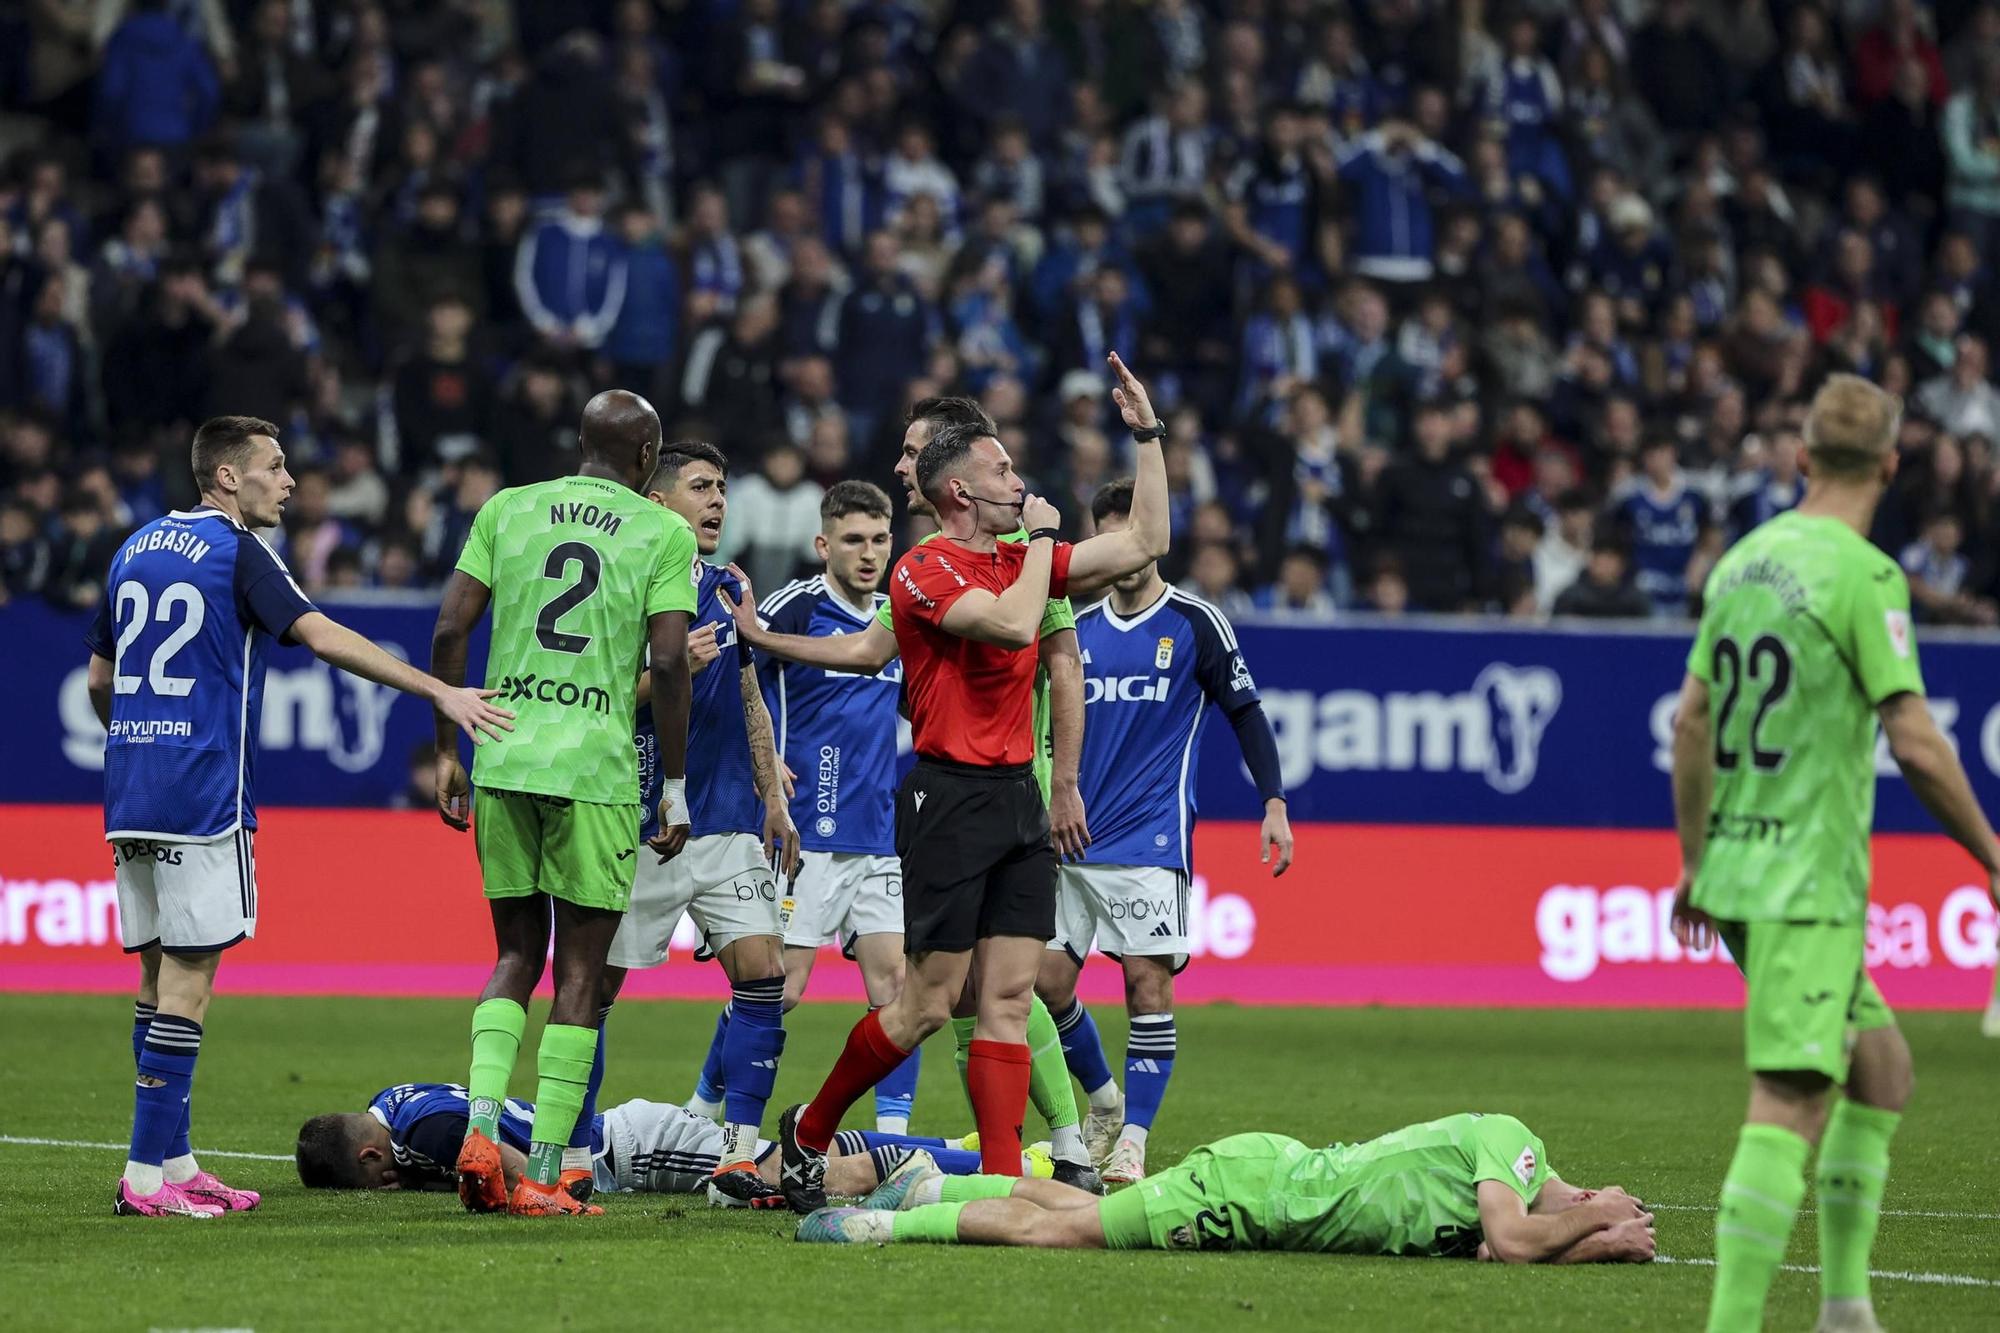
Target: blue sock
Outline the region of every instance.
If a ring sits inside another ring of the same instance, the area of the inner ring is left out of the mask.
[[[1067,1067],[1089,1095],[1114,1082],[1094,1020],[1080,1000],[1073,998],[1069,1009],[1055,1018]]]
[[[894,1134],[875,1131],[839,1131],[834,1137],[834,1146],[842,1156],[868,1155],[874,1163],[879,1177],[884,1179],[902,1164],[913,1151],[921,1150],[929,1152],[944,1173],[950,1175],[977,1175],[981,1169],[981,1156],[978,1152],[947,1148],[942,1138]]]
[[[134,1004],[134,1022],[132,1038],[135,1066],[141,1061],[143,1049],[150,1026],[157,1012],[156,1006],[140,1001]],[[191,1106],[184,1103],[178,1128],[166,1151],[166,1160],[192,1155],[189,1135]]]
[[[726,1133],[733,1138],[726,1146],[726,1160],[754,1159],[756,1135],[775,1084],[778,1063],[784,1048],[783,1007],[784,977],[778,976],[735,984],[722,1054]]]
[[[896,1147],[934,1151],[946,1148],[947,1140],[941,1138],[888,1133],[877,1131],[851,1131],[843,1130],[836,1133],[835,1142],[843,1155],[857,1155],[880,1147]]]
[[[1132,1016],[1128,1038],[1126,1068],[1126,1124],[1150,1130],[1171,1076],[1177,1048],[1176,1024],[1172,1013]]]
[[[875,1097],[875,1112],[878,1122],[884,1118],[900,1118],[906,1125],[911,1117],[921,1064],[921,1045],[911,1049],[905,1060],[890,1073],[877,1082]]]
[[[160,1080],[157,1087],[142,1081],[135,1085],[135,1112],[128,1160],[155,1168],[165,1161],[177,1135],[181,1133],[203,1032],[201,1024],[177,1015],[160,1014],[153,1017],[139,1055],[138,1072],[144,1078]]]
[[[591,1148],[592,1142],[597,1100],[604,1076],[606,1039],[605,1030],[612,1005],[601,1006],[598,1017],[598,1032],[593,1061],[580,1110],[568,1144],[570,1148]]]
[[[712,1105],[720,1105],[724,1099],[724,1062],[723,1053],[730,1020],[730,1005],[725,1005],[718,1015],[712,1040],[698,1075],[694,1099]]]

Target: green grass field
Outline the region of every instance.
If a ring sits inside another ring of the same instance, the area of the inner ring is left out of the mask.
[[[1367,1329],[1699,1328],[1712,1270],[1697,1265],[1519,1270],[1466,1262],[1265,1255],[1052,1253],[910,1246],[865,1251],[792,1245],[788,1217],[714,1211],[689,1198],[612,1197],[601,1220],[549,1223],[465,1216],[453,1195],[333,1195],[303,1191],[287,1161],[207,1159],[207,1165],[266,1195],[262,1210],[206,1225],[113,1218],[110,1205],[119,1151],[0,1142],[0,1281],[11,1323],[20,1328],[509,1328],[661,1324],[698,1331],[808,1327],[1056,1329],[1223,1328],[1260,1324]],[[1736,1018],[1728,1014],[1266,1010],[1220,1006],[1183,1011],[1179,1068],[1150,1153],[1158,1167],[1200,1141],[1251,1128],[1318,1141],[1359,1138],[1451,1111],[1485,1109],[1516,1113],[1543,1137],[1555,1168],[1572,1182],[1621,1184],[1657,1205],[1661,1254],[1693,1261],[1710,1257],[1711,1205],[1744,1103]],[[1978,1039],[1974,1017],[1918,1015],[1905,1022],[1920,1070],[1916,1103],[1900,1137],[1875,1264],[1877,1310],[1892,1330],[2000,1327],[2000,1158],[1993,1148],[1996,1046]],[[224,995],[211,1012],[195,1100],[196,1148],[285,1155],[307,1114],[360,1107],[386,1083],[464,1078],[466,1004],[452,1002],[242,999]],[[123,1143],[130,1109],[129,1003],[114,997],[0,997],[6,1064],[0,1136]],[[706,1006],[633,1002],[615,1015],[605,1100],[685,1097],[714,1012]],[[854,1014],[843,1007],[812,1005],[797,1012],[773,1110],[812,1091]],[[917,1131],[956,1134],[970,1126],[945,1047],[933,1043],[918,1098]],[[1770,1328],[1809,1330],[1817,1307],[1816,1276],[1787,1271],[1774,1289]],[[1802,1214],[1790,1262],[1815,1264],[1813,1219]],[[1115,1057],[1124,1037],[1119,1015],[1098,1015]],[[532,1095],[531,1069],[514,1091]]]

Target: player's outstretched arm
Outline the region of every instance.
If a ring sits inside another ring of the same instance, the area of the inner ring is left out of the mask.
[[[1588,1200],[1555,1213],[1531,1213],[1516,1190],[1498,1180],[1482,1180],[1476,1189],[1483,1241],[1493,1261],[1518,1264],[1550,1262],[1587,1237],[1635,1219],[1651,1220],[1639,1201],[1617,1188],[1602,1190]]]
[[[1923,696],[1907,692],[1892,696],[1877,709],[1890,750],[1908,784],[1947,833],[1977,860],[1989,875],[1989,891],[2000,905],[2000,852],[1992,826],[1974,796],[1960,759],[1934,722]]]
[[[757,651],[789,661],[830,670],[871,675],[880,671],[899,653],[894,633],[872,618],[864,632],[820,637],[771,633],[758,618],[754,593],[747,576],[734,563],[727,567],[742,583],[742,599],[740,603],[731,597],[725,586],[719,587],[716,594],[733,617],[740,637]]]
[[[1684,948],[1706,948],[1712,941],[1712,926],[1706,916],[1692,907],[1690,897],[1693,880],[1705,848],[1714,784],[1714,752],[1708,683],[1690,673],[1685,675],[1674,721],[1672,783],[1676,824],[1681,850],[1681,867],[1673,913],[1673,931]]]
[[[1114,351],[1107,359],[1119,383],[1112,394],[1128,429],[1148,436],[1137,440],[1134,490],[1128,526],[1084,540],[1072,549],[1067,581],[1068,594],[1079,602],[1117,580],[1168,554],[1170,540],[1169,501],[1162,440],[1150,433],[1158,429],[1158,421],[1143,385]]]
[[[513,730],[511,720],[516,714],[488,702],[499,691],[451,685],[396,658],[361,635],[315,610],[300,616],[290,629],[291,637],[307,646],[319,659],[364,678],[431,701],[436,711],[473,739],[476,744]]]
[[[691,704],[691,680],[686,652],[690,617],[685,611],[663,611],[653,614],[648,621],[651,658],[652,703],[663,787],[659,813],[659,832],[648,844],[665,861],[679,853],[689,836],[691,823],[685,789],[687,730]]]

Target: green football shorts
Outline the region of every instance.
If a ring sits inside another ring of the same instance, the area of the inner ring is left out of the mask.
[[[609,805],[514,791],[480,788],[475,796],[473,825],[486,898],[509,898],[541,893],[584,907],[623,912],[629,905],[641,848],[639,836],[641,809],[638,804]]]
[[[1864,968],[1866,921],[1840,925],[1815,922],[1717,922],[1717,929],[1746,980],[1745,1061],[1751,1072],[1806,1070],[1823,1073],[1837,1083],[1845,1083],[1855,1034],[1893,1025],[1894,1016]]]
[[[1274,1175],[1286,1164],[1307,1150],[1297,1141],[1275,1134],[1245,1132],[1195,1149],[1180,1163],[1103,1200],[1098,1209],[1108,1249],[1245,1250],[1261,1248],[1273,1225],[1270,1210]]]

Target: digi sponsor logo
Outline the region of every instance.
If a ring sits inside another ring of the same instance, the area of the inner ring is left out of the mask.
[[[1118,677],[1086,677],[1084,684],[1084,701],[1086,705],[1107,701],[1164,703],[1167,697],[1169,682],[1166,676],[1150,677],[1141,675]]]
[[[1449,694],[1437,691],[1375,693],[1353,690],[1327,692],[1276,690],[1264,694],[1264,706],[1277,734],[1283,780],[1288,789],[1305,784],[1315,772],[1459,772],[1479,774],[1492,789],[1511,796],[1528,788],[1536,778],[1541,741],[1562,703],[1562,682],[1553,669],[1492,663],[1479,672],[1468,690]]]
[[[1560,982],[1584,982],[1607,965],[1729,962],[1728,950],[1719,944],[1702,950],[1684,950],[1670,930],[1674,890],[1621,886],[1600,890],[1592,886],[1555,885],[1541,893],[1534,917],[1543,974]],[[1972,970],[1994,965],[1997,919],[1985,888],[1966,884],[1946,895],[1934,923],[1921,903],[1869,904],[1865,965],[1902,970],[1929,967],[1938,953],[1955,969]]]

